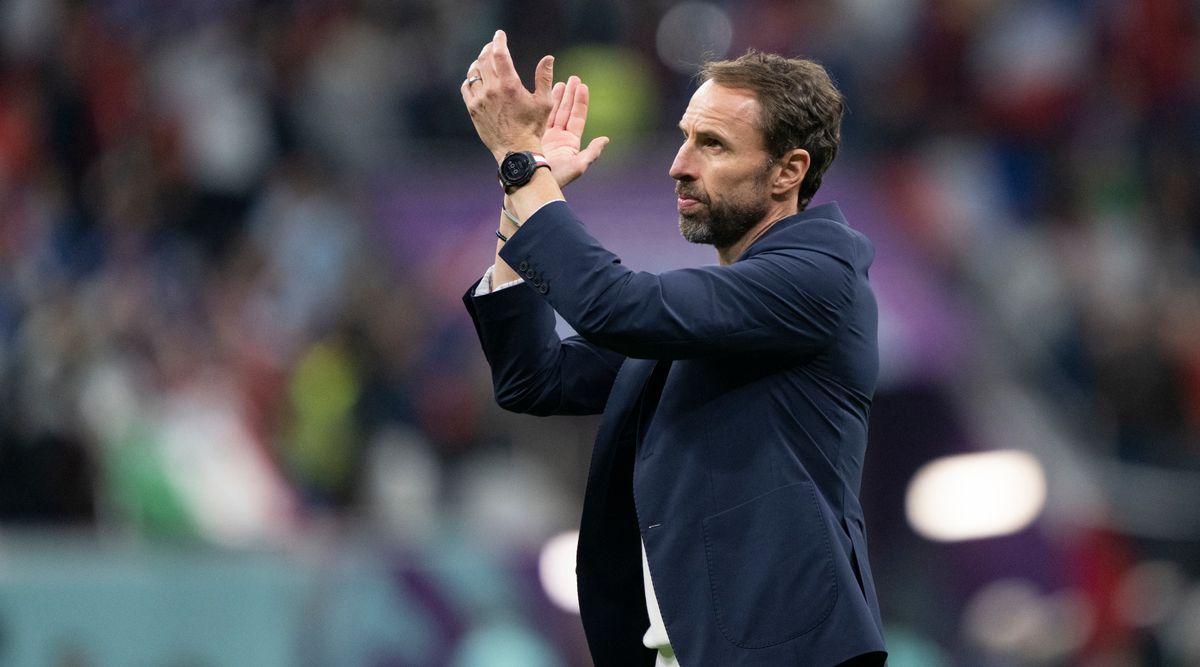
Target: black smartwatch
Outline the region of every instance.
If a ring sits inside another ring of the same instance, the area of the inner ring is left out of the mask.
[[[498,170],[498,178],[500,183],[504,188],[506,194],[511,194],[518,188],[528,183],[532,178],[536,170],[541,167],[549,168],[549,163],[543,155],[526,151],[524,152],[508,152],[500,164]]]

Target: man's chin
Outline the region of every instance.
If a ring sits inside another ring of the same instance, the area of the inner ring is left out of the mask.
[[[681,214],[679,217],[679,229],[682,237],[690,243],[699,244],[711,245],[713,241],[713,237],[712,232],[708,225],[690,216],[685,216]]]

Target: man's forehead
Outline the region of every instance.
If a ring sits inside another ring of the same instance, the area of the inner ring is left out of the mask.
[[[749,90],[719,85],[710,80],[702,84],[693,95],[679,125],[686,127],[691,124],[700,122],[715,123],[733,130],[752,130],[757,132],[759,116],[761,107],[754,92]]]

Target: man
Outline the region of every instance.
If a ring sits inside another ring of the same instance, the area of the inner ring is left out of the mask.
[[[837,148],[843,102],[822,68],[814,63],[752,53],[733,61],[710,63],[680,123],[684,139],[669,173],[677,181],[680,232],[691,242],[714,244],[721,265],[653,274],[633,272],[585,232],[560,191],[601,154],[604,138],[579,150],[589,93],[576,77],[552,87],[552,57],[539,62],[534,93],[525,89],[514,69],[504,33],[499,31],[469,68],[461,90],[479,137],[496,157],[506,192],[494,266],[464,297],[493,372],[497,401],[507,409],[535,414],[603,414],[591,464],[579,537],[578,568],[581,616],[597,666],[662,665],[706,666],[882,664],[886,656],[857,495],[866,441],[867,419],[877,374],[876,305],[866,275],[874,253],[867,239],[849,228],[835,204],[805,210]],[[562,341],[555,332],[555,310],[580,334]]]

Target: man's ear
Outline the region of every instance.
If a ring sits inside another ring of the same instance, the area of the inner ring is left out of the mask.
[[[807,150],[800,148],[795,148],[787,152],[775,161],[778,172],[772,182],[771,191],[772,195],[781,195],[798,188],[803,181],[811,163],[811,156]]]

